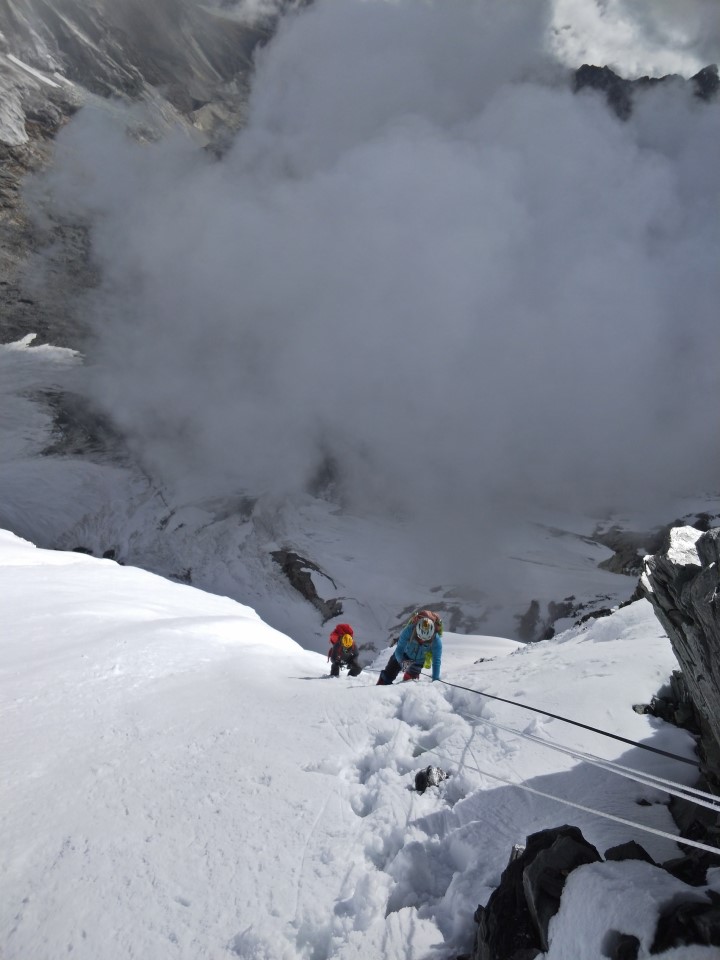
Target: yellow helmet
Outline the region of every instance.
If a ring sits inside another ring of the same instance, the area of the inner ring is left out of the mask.
[[[343,647],[348,648],[352,647],[354,641],[352,636],[347,633],[342,636],[341,641]]]

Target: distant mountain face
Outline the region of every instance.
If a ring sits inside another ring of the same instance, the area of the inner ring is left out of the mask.
[[[192,0],[159,0],[150,4],[135,0],[0,0],[0,276],[0,339],[10,342],[31,332],[55,344],[78,346],[82,335],[71,302],[75,294],[94,282],[86,233],[81,223],[47,223],[44,229],[28,216],[21,195],[25,174],[43,169],[48,163],[57,131],[85,104],[93,103],[112,112],[122,105],[137,105],[142,111],[135,135],[156,138],[174,127],[186,130],[199,144],[220,150],[243,123],[249,88],[253,51],[272,36],[280,12],[295,5],[294,0],[251,4],[233,2],[200,4]],[[40,249],[44,249],[46,294],[40,297],[28,278],[34,268],[27,265]]]
[[[95,96],[136,100],[162,98],[200,130],[212,124],[204,108],[211,104],[232,127],[231,113],[239,112],[246,94],[252,54],[256,45],[271,36],[273,21],[267,17],[251,22],[233,15],[227,7],[197,4],[194,0],[157,0],[150,4],[139,0],[51,0],[0,0],[0,30],[2,34],[3,72],[11,70],[8,54],[49,75],[57,74]]]
[[[477,553],[488,552],[481,577],[469,568],[463,584],[438,581],[425,574],[412,556],[418,536],[398,524],[345,515],[325,488],[295,504],[246,490],[229,497],[179,502],[133,458],[120,436],[73,392],[72,382],[57,377],[35,347],[16,351],[14,360],[38,368],[14,384],[13,398],[31,397],[37,415],[47,419],[41,441],[13,462],[0,522],[44,546],[82,549],[150,569],[250,603],[269,622],[311,646],[323,647],[327,621],[341,616],[360,626],[361,645],[383,646],[413,607],[431,605],[442,612],[451,630],[500,632],[535,641],[576,617],[627,598],[633,590],[639,557],[654,538],[640,534],[624,540],[609,523],[599,526],[591,519],[574,525],[556,517],[527,525],[501,555],[495,544],[477,543]],[[22,194],[26,174],[47,165],[56,134],[86,102],[112,113],[118,103],[141,105],[134,135],[151,139],[179,127],[218,155],[244,122],[255,50],[272,36],[279,14],[304,4],[300,0],[200,3],[183,0],[0,0],[0,342],[9,343],[36,333],[39,342],[81,350],[86,333],[76,308],[76,296],[97,284],[87,224],[76,216],[29,218]],[[687,509],[718,511],[713,503]],[[600,87],[610,96],[617,84]]]

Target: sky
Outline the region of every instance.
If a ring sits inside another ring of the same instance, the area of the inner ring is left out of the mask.
[[[466,568],[478,542],[495,543],[516,519],[559,508],[594,516],[656,502],[662,510],[680,493],[713,492],[717,475],[718,373],[712,348],[720,283],[716,265],[718,222],[709,197],[717,195],[718,110],[675,87],[646,93],[629,122],[619,122],[596,93],[571,94],[565,68],[549,53],[558,12],[543,4],[332,0],[285,19],[273,41],[258,55],[247,125],[219,162],[179,134],[152,146],[127,139],[115,114],[85,108],[60,134],[55,165],[38,191],[61,209],[88,217],[101,284],[82,306],[91,319],[86,392],[115,419],[146,468],[182,499],[246,491],[288,498],[333,478],[333,494],[351,510],[420,521],[417,547],[430,540],[436,558],[455,556]],[[707,48],[670,29],[678,7],[666,4],[664,20],[641,4],[566,7],[587,36],[600,16],[606,52],[623,49],[630,14],[648,60],[675,44],[688,68]],[[693,5],[698,22],[706,20],[708,5]]]
[[[166,960],[364,960],[369,956],[439,960],[468,951],[474,934],[473,913],[497,885],[513,845],[540,829],[574,823],[600,852],[633,838],[659,863],[679,855],[665,789],[680,790],[695,779],[695,768],[552,719],[428,680],[377,688],[377,671],[391,651],[385,650],[356,678],[329,679],[326,659],[268,626],[247,606],[132,568],[70,552],[41,550],[5,531],[0,532],[0,695],[3,777],[0,786],[0,944],[5,960],[53,960],[68,953],[79,960],[124,960],[135,955]],[[677,666],[669,643],[645,600],[529,647],[498,637],[445,634],[442,679],[554,712],[686,758],[693,754],[690,734],[630,709],[654,695]],[[647,863],[605,863],[581,867],[569,877],[559,914],[551,921],[548,960],[598,960],[611,930],[638,936],[641,957],[648,956],[659,909],[676,897],[696,899],[705,895]],[[451,776],[422,795],[412,790],[416,773],[432,764]],[[676,960],[711,960],[717,949],[681,947],[668,956]],[[620,762],[635,780],[598,765],[600,759]],[[720,866],[708,873],[709,888],[720,893]]]

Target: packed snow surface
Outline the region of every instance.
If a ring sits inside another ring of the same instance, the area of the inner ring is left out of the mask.
[[[287,960],[291,958],[445,958],[470,948],[474,912],[498,883],[512,846],[539,829],[575,822],[600,851],[630,838],[640,841],[657,861],[679,854],[675,841],[641,832],[640,825],[675,834],[664,794],[523,738],[521,732],[621,761],[632,767],[690,783],[693,768],[530,712],[428,680],[378,689],[375,683],[387,650],[356,679],[328,680],[326,659],[264,624],[250,608],[137,569],[77,554],[41,550],[7,532],[0,535],[0,699],[2,710],[0,949],[5,960],[152,958]],[[443,680],[537,706],[688,757],[693,747],[688,734],[630,710],[633,702],[649,700],[676,666],[669,643],[643,600],[544,643],[526,647],[502,638],[445,634]],[[640,936],[642,957],[647,956],[657,911],[683,884],[646,864],[584,866],[568,881],[567,898],[587,905],[577,913],[563,907],[552,923],[549,959],[597,960],[608,929]],[[415,773],[432,763],[452,776],[421,796],[412,790]],[[527,792],[504,780],[636,822],[635,829]],[[711,948],[682,948],[676,957],[712,957]],[[720,890],[720,871],[711,872],[711,881]]]

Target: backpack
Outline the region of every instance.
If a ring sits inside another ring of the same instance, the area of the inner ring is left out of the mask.
[[[352,626],[346,623],[341,623],[335,627],[330,636],[330,642],[333,646],[337,644],[344,634],[348,634],[352,637],[354,637],[354,632]]]

